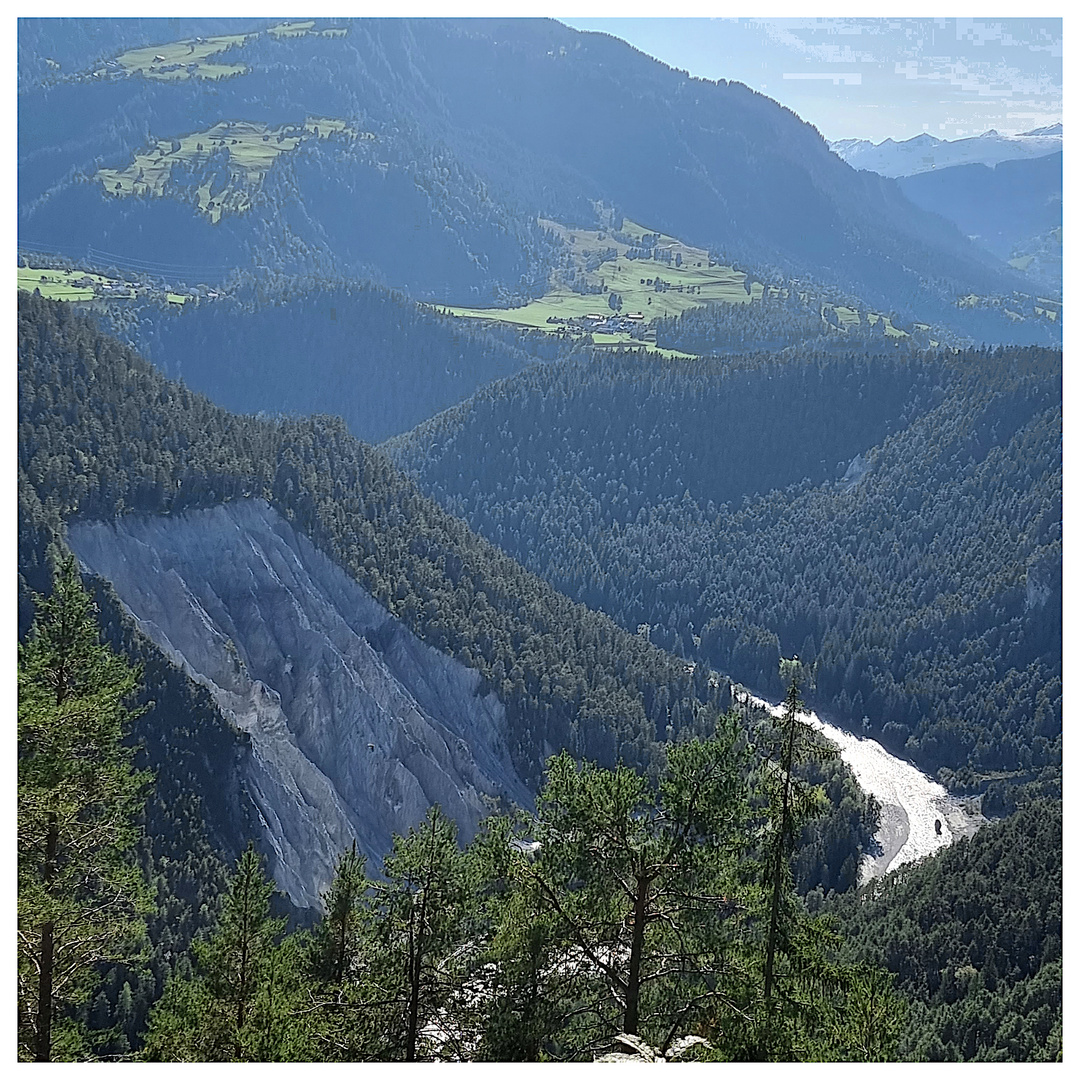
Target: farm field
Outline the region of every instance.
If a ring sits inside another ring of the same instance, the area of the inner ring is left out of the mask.
[[[17,288],[21,291],[32,292],[36,289],[47,299],[69,302],[87,302],[95,300],[135,300],[138,296],[164,298],[167,302],[181,306],[190,298],[183,294],[171,292],[163,293],[157,288],[137,284],[80,269],[73,270],[19,266],[17,270]]]
[[[77,270],[65,270],[24,267],[19,266],[18,271],[18,289],[29,292],[38,289],[44,298],[66,301],[93,300],[98,293],[94,286],[101,287],[107,285],[123,285],[124,283],[100,275]]]
[[[211,59],[231,48],[242,46],[249,40],[261,36],[261,32],[249,34],[236,34],[190,39],[128,50],[91,71],[91,77],[101,78],[113,75],[138,75],[160,81],[183,81],[193,78],[211,81],[245,73],[249,69],[244,63],[222,63]],[[263,32],[278,40],[300,37],[310,34],[327,37],[344,37],[347,33],[347,28],[329,28],[316,31],[314,19],[300,22],[284,22]]]
[[[598,316],[640,317],[645,324],[710,303],[749,304],[767,294],[772,297],[786,296],[786,290],[753,281],[746,273],[711,261],[708,252],[625,219],[620,230],[589,230],[570,228],[543,218],[540,223],[558,236],[565,246],[566,262],[554,272],[548,293],[520,307],[510,309],[447,307],[441,309],[458,317],[492,320],[553,333],[583,334],[588,328],[575,323]],[[860,313],[853,308],[825,305],[834,311],[841,330],[862,324]],[[594,334],[594,343],[641,344],[641,338],[626,333]],[[888,318],[871,312],[865,316],[871,326],[884,317],[886,337],[907,337],[906,331],[894,328]],[[583,293],[570,286],[571,282],[599,291]],[[609,303],[612,293],[621,301],[614,309]],[[686,354],[652,349],[681,357]]]
[[[857,310],[843,306],[825,305],[825,308],[834,311],[842,328],[861,325],[862,317]],[[867,313],[866,318],[869,326],[875,326],[880,319],[884,321],[884,332],[886,337],[904,337],[909,336],[906,332],[893,326],[889,318],[875,313]],[[927,324],[915,324],[922,329],[930,329]]]
[[[100,169],[96,175],[108,195],[160,197],[170,193],[168,186],[176,165],[207,166],[215,154],[224,154],[228,165],[228,180],[224,187],[214,191],[215,176],[208,176],[196,190],[196,206],[215,224],[227,213],[242,213],[249,209],[253,198],[267,173],[281,154],[295,150],[300,143],[311,138],[322,139],[341,134],[353,139],[358,136],[357,130],[341,119],[309,117],[303,124],[271,128],[264,124],[241,121],[223,121],[206,130],[175,138],[157,139],[151,148],[136,155],[132,164],[123,169]]]

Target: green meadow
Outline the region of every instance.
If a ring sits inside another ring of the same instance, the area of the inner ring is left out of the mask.
[[[627,257],[632,245],[614,237],[610,231],[569,228],[543,218],[540,223],[556,235],[564,244],[565,265],[554,273],[549,292],[521,307],[510,309],[447,308],[453,314],[465,317],[492,319],[551,332],[566,332],[560,325],[547,322],[549,318],[566,319],[583,318],[591,314],[611,315],[608,299],[611,292],[621,297],[621,315],[641,314],[646,321],[679,314],[687,309],[712,302],[745,303],[763,296],[763,285],[753,281],[747,293],[746,275],[729,267],[710,264],[708,253],[664,234],[655,234],[631,221],[624,221],[620,234],[632,238],[638,247],[644,235],[659,235],[654,248],[671,253],[671,262]],[[578,275],[587,285],[607,290],[587,295],[574,291],[568,282]],[[614,250],[616,256],[590,269],[590,264],[601,252]],[[630,340],[629,335],[606,335]]]
[[[108,195],[161,197],[169,193],[169,184],[174,166],[185,163],[194,167],[206,165],[214,154],[224,153],[228,162],[229,179],[224,188],[214,192],[212,178],[197,187],[197,207],[216,224],[225,213],[242,213],[249,209],[253,198],[267,173],[281,154],[293,151],[300,143],[312,138],[324,139],[339,133],[355,139],[359,133],[344,120],[331,118],[309,118],[302,124],[271,128],[264,124],[239,121],[223,121],[206,130],[171,139],[158,139],[150,149],[136,154],[131,164],[123,169],[100,169],[96,175]]]
[[[567,227],[543,218],[540,223],[560,239],[564,247],[564,265],[554,272],[546,295],[511,309],[448,307],[442,309],[458,317],[492,320],[551,333],[579,336],[587,331],[581,327],[565,325],[565,320],[584,319],[591,315],[610,316],[609,295],[614,292],[621,300],[620,315],[641,315],[646,324],[657,318],[675,316],[695,307],[713,303],[748,304],[767,296],[786,297],[786,290],[756,282],[740,270],[711,262],[707,251],[625,219],[617,237],[609,230],[589,230]],[[848,307],[825,305],[833,308],[842,331],[861,324],[860,312]],[[628,334],[593,334],[594,344],[643,344]],[[655,238],[648,246],[664,255],[660,258],[630,258],[632,248],[641,248],[645,237]],[[905,337],[907,333],[892,326],[888,318],[870,312],[866,317],[871,326],[883,317],[886,337]],[[569,282],[575,280],[603,291],[583,294],[572,289]],[[650,349],[675,356],[688,355],[667,350],[656,350],[653,344]],[[615,254],[596,265],[599,256]]]
[[[162,294],[159,290],[84,270],[49,269],[19,266],[17,270],[17,288],[22,291],[33,292],[36,288],[44,298],[70,302],[87,302],[95,300],[134,300],[138,295],[164,297],[168,303],[183,305],[189,298],[185,295],[169,292]]]
[[[18,271],[18,289],[31,292],[37,289],[44,298],[67,301],[92,300],[97,294],[95,286],[122,283],[104,276],[83,271],[34,268],[19,266]]]
[[[314,20],[295,22],[284,22],[264,31],[247,34],[220,35],[204,38],[196,38],[127,50],[93,71],[92,77],[105,77],[111,74],[139,75],[151,79],[165,81],[183,81],[194,78],[214,80],[244,73],[249,69],[242,63],[222,63],[211,59],[231,48],[241,46],[264,33],[278,40],[307,36],[345,37],[347,28],[314,29]]]

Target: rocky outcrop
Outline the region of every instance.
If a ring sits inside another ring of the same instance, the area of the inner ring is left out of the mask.
[[[457,822],[464,840],[470,838],[493,798],[527,805],[532,798],[509,759],[503,707],[494,694],[479,694],[479,674],[424,644],[263,500],[245,500],[182,515],[74,525],[68,541],[87,569],[109,580],[144,632],[195,679],[208,687],[224,714],[248,736],[241,778],[260,815],[274,879],[298,907],[317,907],[338,855],[355,841],[377,870],[396,833],[404,833],[436,803]]]

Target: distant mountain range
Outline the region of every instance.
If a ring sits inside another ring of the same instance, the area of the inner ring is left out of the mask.
[[[991,167],[982,163],[953,166],[902,178],[898,181],[907,198],[921,208],[941,215],[1000,258],[1059,290],[1061,286],[1062,170],[1062,152],[1035,158],[1005,161]]]
[[[1062,125],[1058,123],[1013,136],[1003,135],[992,129],[977,137],[954,140],[942,140],[926,132],[907,140],[895,141],[890,138],[876,144],[868,140],[848,139],[828,142],[829,149],[855,168],[874,172],[886,177],[899,178],[957,165],[978,164],[992,166],[1002,162],[1042,157],[1062,151]]]
[[[92,20],[53,20],[20,39],[20,68],[41,75],[24,81],[19,97],[19,239],[31,248],[140,268],[177,280],[219,283],[242,268],[251,277],[305,276],[334,281],[375,280],[419,299],[452,304],[509,306],[543,293],[566,248],[538,219],[589,228],[630,218],[767,277],[817,282],[871,306],[975,335],[958,296],[1009,296],[1023,279],[907,200],[893,182],[846,166],[813,128],[781,105],[739,83],[693,79],[604,34],[578,32],[552,20],[364,20],[223,24],[215,37],[207,20],[132,20],[95,35]],[[1013,340],[1014,327],[1004,318],[989,337],[978,327],[979,339]]]

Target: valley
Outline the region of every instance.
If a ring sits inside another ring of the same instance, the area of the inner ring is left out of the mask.
[[[814,712],[804,713],[801,719],[836,745],[863,790],[874,797],[881,806],[880,827],[874,838],[881,851],[864,854],[860,869],[860,885],[940,851],[957,840],[974,835],[979,827],[986,824],[974,801],[959,800],[909,763],[890,754],[874,740],[824,722]],[[782,712],[782,707],[751,695],[748,701],[778,717]]]
[[[18,1058],[139,1062],[1041,1061],[1062,1059],[1063,517],[1061,125],[975,138],[835,139],[760,88],[663,63],[615,36],[536,18],[180,18],[20,20],[18,47]],[[807,75],[828,96],[913,93],[916,68],[890,62],[860,84]],[[807,63],[835,64],[829,20],[771,37],[767,20],[744,31],[777,56],[804,34]],[[868,48],[922,49],[928,24],[858,21]],[[1031,40],[1061,43],[1053,20],[1038,20]]]

